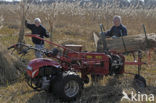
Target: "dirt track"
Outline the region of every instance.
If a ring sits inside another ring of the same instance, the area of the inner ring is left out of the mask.
[[[152,86],[148,86],[147,88],[143,89],[139,89],[134,85],[133,84],[133,77],[131,76],[123,76],[125,77],[120,77],[119,79],[111,77],[107,77],[103,80],[102,81],[102,85],[97,85],[86,87],[85,87],[83,92],[80,98],[79,98],[75,101],[70,103],[119,103],[119,102],[123,103],[127,103],[129,101],[125,100],[121,102],[122,94],[123,91],[125,91],[129,96],[132,90],[134,93],[138,90],[142,92],[140,93],[145,93],[150,94],[152,93],[156,95],[156,87]],[[22,103],[63,103],[59,99],[54,97],[52,94],[48,94],[44,92],[38,92],[31,89],[26,83],[22,81],[23,82],[16,83],[9,86],[0,88],[0,102],[3,103],[21,103],[22,100]]]

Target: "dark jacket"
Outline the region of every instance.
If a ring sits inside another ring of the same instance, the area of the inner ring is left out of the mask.
[[[127,30],[125,26],[121,24],[121,25],[117,27],[115,26],[113,26],[110,30],[106,32],[106,36],[108,37],[117,36],[115,37],[120,37],[121,35],[121,31],[123,36],[127,36]]]
[[[41,25],[38,27],[35,26],[35,24],[31,24],[27,23],[27,22],[26,20],[25,24],[27,28],[31,30],[32,34],[36,34],[40,36],[42,38],[47,37],[48,39],[49,36],[45,28]],[[44,44],[44,41],[36,38],[32,37],[32,42],[35,44],[42,44],[40,45]]]

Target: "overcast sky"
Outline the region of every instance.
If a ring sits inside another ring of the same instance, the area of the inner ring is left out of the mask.
[[[6,1],[10,1],[8,2],[17,1],[22,1],[20,0],[3,0]],[[4,1],[2,0],[0,0],[0,1]]]
[[[4,0],[4,1],[9,1],[9,2],[12,2],[12,1],[21,1],[21,0]],[[144,1],[144,0],[140,0],[140,1]],[[130,0],[127,0],[130,1]],[[0,0],[1,1],[1,0]],[[2,1],[3,1],[3,0]]]

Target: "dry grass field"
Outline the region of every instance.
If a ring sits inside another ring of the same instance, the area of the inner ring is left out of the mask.
[[[39,17],[42,21],[42,23],[47,29],[50,33],[52,37],[52,41],[59,44],[70,43],[78,44],[82,44],[84,50],[90,51],[94,51],[96,50],[93,39],[93,32],[100,32],[99,24],[103,23],[107,31],[112,25],[112,19],[114,15],[121,15],[122,19],[122,23],[127,27],[128,31],[128,35],[135,35],[143,33],[142,24],[145,24],[148,33],[156,33],[156,8],[149,9],[139,8],[139,9],[132,6],[127,8],[119,8],[118,5],[111,5],[103,6],[100,8],[83,8],[79,7],[77,3],[70,4],[60,3],[48,5],[38,5],[30,4],[26,16],[27,21],[31,23],[35,17]],[[10,55],[6,48],[11,45],[17,42],[21,19],[21,9],[19,4],[12,5],[10,4],[0,4],[0,44],[2,45],[0,49],[0,70],[6,74],[0,74],[0,83],[4,82],[4,85],[0,84],[0,103],[64,103],[52,95],[44,92],[38,92],[31,89],[26,83],[24,79],[24,74],[23,74],[19,76],[19,70],[25,69],[19,65],[18,55],[12,56]],[[126,74],[118,78],[112,77],[106,77],[97,84],[93,86],[89,85],[86,85],[82,94],[80,98],[75,101],[70,103],[130,103],[134,103],[129,101],[121,101],[122,95],[122,91],[126,91],[129,95],[131,91],[137,92],[138,90],[142,93],[151,94],[155,94],[155,103],[156,103],[156,52],[153,51],[151,60],[148,61],[147,53],[145,51],[142,59],[150,64],[144,66],[141,72],[147,81],[147,87],[142,89],[138,88],[137,86],[133,85],[133,76]],[[128,72],[137,73],[137,67],[133,66],[126,66],[125,70]],[[34,58],[32,51],[31,53],[25,57],[28,61]],[[32,45],[31,39],[29,38],[25,38],[25,42]],[[125,60],[133,60],[131,55],[127,55]],[[31,32],[27,29],[25,29],[26,34]],[[142,103],[150,103],[150,101],[145,102],[139,102]],[[47,49],[51,47],[46,44]],[[3,81],[4,78],[8,80]],[[18,68],[18,70],[15,69]]]

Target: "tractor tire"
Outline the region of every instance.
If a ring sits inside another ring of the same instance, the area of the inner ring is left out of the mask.
[[[41,90],[40,86],[37,85],[33,83],[33,79],[29,77],[26,77],[26,81],[28,85],[28,86],[37,91],[41,91]],[[39,77],[38,80],[40,79]]]
[[[52,85],[53,85],[52,88],[54,95],[55,95],[64,101],[69,101],[76,100],[77,97],[80,96],[81,93],[83,88],[83,82],[82,80],[76,73],[72,72],[68,71],[70,72],[66,72],[62,73],[62,77],[56,78],[58,79],[54,81]]]
[[[145,78],[137,74],[136,74],[134,78],[134,82],[136,86],[143,88],[147,87],[146,86],[146,82]]]

